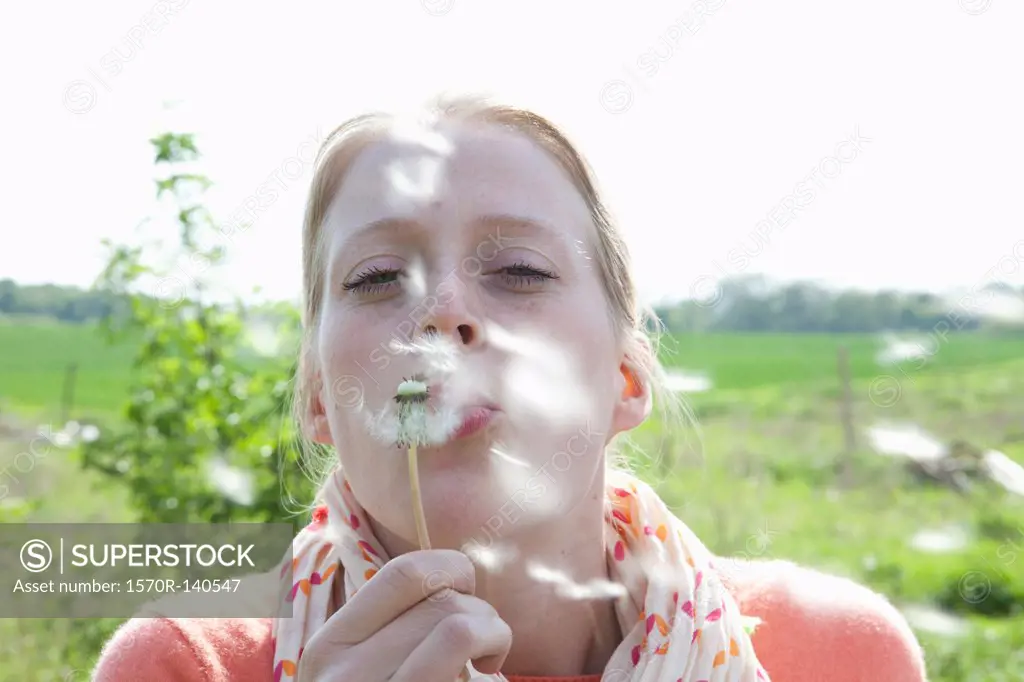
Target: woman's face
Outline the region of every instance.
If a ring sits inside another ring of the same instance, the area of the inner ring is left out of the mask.
[[[457,345],[459,364],[452,382],[460,386],[459,432],[442,445],[419,448],[419,472],[426,516],[436,546],[457,546],[474,539],[486,546],[552,516],[569,514],[583,498],[601,494],[604,446],[615,432],[634,427],[645,415],[635,399],[624,398],[623,356],[603,293],[596,253],[596,233],[587,206],[562,168],[529,138],[492,127],[447,125],[415,136],[393,137],[370,145],[354,159],[333,200],[324,225],[325,286],[321,316],[314,343],[319,389],[311,420],[317,441],[334,443],[354,493],[377,525],[411,543],[415,538],[405,451],[373,437],[366,427],[366,414],[393,405],[398,383],[424,369],[417,357],[394,352],[390,342],[417,340],[428,326]]]

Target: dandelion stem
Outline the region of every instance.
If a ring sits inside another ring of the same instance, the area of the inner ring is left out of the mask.
[[[427,385],[421,380],[404,380],[399,386],[395,399],[399,404],[399,445],[408,444],[408,463],[413,512],[420,550],[431,550],[423,503],[418,470],[417,447],[424,437],[422,420],[415,419],[413,415],[421,413],[425,408],[425,403],[428,393]],[[457,678],[461,682],[468,682],[472,677],[470,664],[468,660]]]
[[[410,445],[408,452],[408,463],[413,505],[413,510],[420,549],[427,549],[431,548],[422,500],[422,496],[418,472],[417,447],[415,442]]]
[[[408,463],[413,505],[413,511],[417,532],[418,542],[421,550],[427,550],[431,548],[422,500],[422,496],[418,473],[417,445],[414,441],[408,448]],[[458,682],[469,682],[471,675],[468,662],[459,673]]]

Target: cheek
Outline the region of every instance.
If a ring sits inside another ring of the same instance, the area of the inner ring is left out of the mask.
[[[614,397],[615,377],[619,364],[616,339],[604,299],[596,283],[585,287],[581,284],[572,290],[551,295],[523,296],[523,301],[512,307],[494,310],[503,316],[494,321],[504,329],[511,331],[513,336],[499,344],[501,352],[508,352],[508,362],[502,381],[510,402],[519,406],[525,417],[550,421],[562,418],[577,423],[586,418],[597,419],[604,418]]]
[[[621,362],[616,339],[603,298],[596,302],[591,300],[587,306],[579,306],[571,313],[571,317],[563,332],[565,336],[563,341],[569,348],[575,359],[576,376],[574,382],[587,395],[586,423],[581,425],[576,435],[585,431],[599,431],[606,434],[610,428],[618,387],[617,379]]]
[[[324,379],[325,405],[330,430],[337,447],[337,454],[353,487],[362,500],[379,498],[389,488],[391,479],[402,470],[380,466],[380,457],[393,451],[374,440],[366,426],[366,417],[390,399],[393,391],[384,396],[384,389],[392,385],[390,375],[396,371],[395,358],[386,348],[394,330],[394,324],[376,320],[355,319],[351,314],[327,313],[323,318],[317,344]],[[370,513],[382,511],[374,508]]]
[[[387,385],[387,372],[394,356],[386,349],[395,325],[372,321],[356,324],[350,315],[326,314],[323,320],[318,339],[318,350],[323,376],[327,403],[331,416],[332,424],[339,424],[358,414],[365,404],[373,404],[379,400],[381,387]]]
[[[522,352],[512,351],[502,379],[504,391],[503,404],[515,412],[514,421],[521,438],[530,443],[524,450],[535,463],[570,448],[575,449],[574,458],[587,459],[597,455],[603,445],[603,439],[579,438],[580,433],[607,433],[610,427],[617,386],[616,379],[619,364],[614,336],[606,316],[591,304],[589,313],[580,305],[559,305],[550,307],[529,318],[531,327],[522,331]],[[556,322],[545,323],[549,317]]]
[[[593,398],[606,398],[613,388],[615,374],[618,370],[620,362],[614,330],[610,322],[603,299],[595,301],[589,295],[585,302],[569,306],[559,312],[560,324],[554,327],[558,343],[572,359],[575,371],[574,384],[585,387]]]

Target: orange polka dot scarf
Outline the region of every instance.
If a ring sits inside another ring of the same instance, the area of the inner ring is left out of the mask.
[[[626,593],[616,600],[616,613],[624,638],[607,665],[602,682],[769,682],[769,677],[759,663],[739,609],[715,573],[712,554],[646,483],[620,471],[608,475],[605,512],[610,581],[623,587]],[[294,538],[290,575],[283,565],[281,595],[294,617],[274,620],[274,681],[286,682],[295,678],[304,645],[327,620],[333,583],[341,569],[347,600],[389,560],[371,532],[365,514],[339,469],[330,479],[310,524]]]

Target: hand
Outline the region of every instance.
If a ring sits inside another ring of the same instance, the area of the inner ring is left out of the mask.
[[[475,596],[475,568],[466,555],[458,551],[433,549],[410,552],[391,560],[327,621],[306,645],[299,666],[297,682],[454,682],[469,660],[480,673],[496,674],[510,651],[512,632],[491,605]]]

